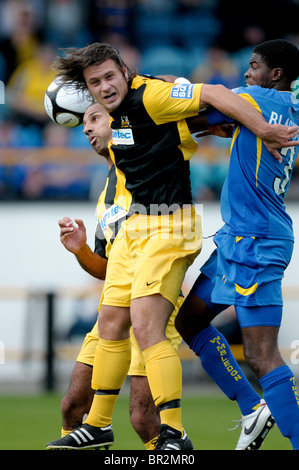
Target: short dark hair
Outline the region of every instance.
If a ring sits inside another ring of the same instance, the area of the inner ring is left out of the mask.
[[[282,68],[286,77],[290,83],[295,80],[296,80],[299,75],[299,49],[295,45],[288,41],[283,39],[275,39],[266,41],[258,45],[254,48],[253,52],[259,54],[263,60],[270,69],[277,68]]]
[[[64,49],[65,56],[58,56],[54,62],[53,61],[52,67],[56,72],[56,76],[61,79],[65,83],[72,83],[76,85],[78,89],[86,89],[87,87],[83,73],[84,70],[89,66],[100,64],[108,59],[112,59],[123,73],[123,67],[127,68],[129,79],[133,79],[137,73],[134,69],[128,67],[125,63],[117,49],[109,44],[104,42],[97,42],[82,48],[72,48]]]

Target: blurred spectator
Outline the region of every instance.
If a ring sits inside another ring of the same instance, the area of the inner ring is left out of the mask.
[[[180,47],[190,50],[191,49],[210,46],[210,45],[218,34],[220,27],[219,21],[214,12],[217,1],[209,0],[177,0],[173,1],[145,0],[139,0],[136,7],[134,27],[136,38],[136,43],[141,50],[145,50],[151,47],[173,46]]]
[[[2,6],[1,12],[3,13],[1,20],[5,34],[2,33],[2,38],[0,44],[0,53],[5,62],[5,74],[3,80],[6,84],[10,77],[15,70],[21,63],[34,57],[40,40],[39,30],[39,26],[36,13],[33,7],[33,3],[27,0],[6,0]]]
[[[59,161],[60,149],[53,149],[52,161],[45,154],[45,162],[41,164],[36,164],[28,162],[24,162],[22,167],[24,171],[22,180],[20,186],[20,195],[22,199],[31,200],[64,200],[77,201],[88,200],[90,187],[90,176],[88,170],[83,161],[79,164],[74,165],[69,162]]]
[[[141,60],[141,54],[138,48],[130,43],[129,39],[121,34],[117,33],[109,33],[103,36],[103,40],[109,43],[118,49],[120,53],[126,64],[130,67],[135,69],[140,72],[139,68]]]
[[[169,46],[157,46],[151,47],[145,50],[142,55],[141,67],[140,73],[155,75],[169,75],[183,76],[189,79],[191,61],[189,59],[189,54],[182,48],[167,45]]]
[[[179,0],[180,7],[177,13],[177,26],[176,30],[177,38],[177,44],[188,49],[193,49],[205,47],[208,48],[214,43],[220,31],[221,24],[215,14],[215,6],[217,5],[217,1],[209,0]]]
[[[230,0],[229,2],[225,0],[217,0],[217,5],[215,12],[220,21],[222,26],[219,38],[224,48],[228,51],[235,52],[241,49],[253,45],[248,41],[251,41],[247,30],[248,26],[255,27],[260,30],[264,31],[264,36],[259,42],[270,39],[281,38],[289,33],[298,31],[298,24],[299,4],[298,0]]]
[[[57,124],[49,120],[44,127],[42,137],[43,135],[43,147],[51,148],[66,147],[69,145],[69,137],[70,129],[66,127]]]
[[[40,44],[35,57],[22,63],[15,71],[8,83],[6,96],[7,106],[15,121],[24,125],[28,125],[34,123],[42,127],[49,119],[44,108],[44,98],[45,92],[49,84],[53,81],[55,73],[50,67],[53,61],[55,53],[53,48],[48,44]]]
[[[11,118],[7,118],[0,121],[0,148],[19,148],[38,147],[42,145],[42,138],[41,133],[39,127],[35,126],[34,124],[24,127],[21,125],[15,123]]]
[[[45,0],[45,39],[57,47],[83,47],[91,40],[88,30],[88,26],[90,7],[90,0]]]
[[[0,124],[0,148],[6,148],[13,147],[17,140],[17,128],[11,120],[3,120]]]
[[[90,27],[91,29],[94,41],[101,41],[112,34],[117,34],[133,43],[134,38],[133,35],[133,16],[135,0],[92,0],[91,7]]]
[[[44,19],[43,10],[44,12],[44,0],[0,0],[0,37],[7,37],[15,30],[16,26],[16,22],[20,13],[25,10],[30,12],[31,21],[35,24],[35,28],[39,29],[42,27]]]
[[[206,59],[199,66],[195,68],[191,74],[191,83],[198,83],[222,84],[230,89],[240,85],[240,71],[236,64],[224,49],[217,45],[210,47],[207,51]]]
[[[89,163],[84,160],[84,156],[74,158],[71,148],[72,144],[72,129],[60,126],[49,120],[42,131],[42,141],[43,153],[36,158],[36,153],[29,154],[20,165],[23,169],[23,178],[20,184],[20,191],[21,197],[27,200],[87,200],[89,199],[92,176]],[[81,125],[80,131],[83,136],[83,129]]]
[[[158,0],[136,0],[135,8],[144,15],[166,15],[175,12],[177,8],[179,0],[162,0],[164,1]]]
[[[239,48],[239,50],[232,54],[232,56],[240,69],[241,76],[241,80],[239,84],[245,86],[246,84],[244,76],[245,72],[248,70],[249,64],[249,59],[255,46],[265,41],[266,39],[266,33],[264,29],[260,26],[254,25],[249,24],[245,29],[244,27],[243,35],[246,45],[247,46]]]
[[[48,184],[49,184],[48,179],[48,174],[44,171],[43,167],[36,166],[26,166],[22,168],[24,171],[23,180],[20,185],[20,198],[27,200],[39,200],[43,199],[44,193]]]

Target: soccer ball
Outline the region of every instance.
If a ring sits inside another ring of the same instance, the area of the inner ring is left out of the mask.
[[[93,99],[87,90],[86,92],[77,90],[75,86],[71,84],[63,84],[60,79],[55,79],[49,86],[45,94],[44,103],[45,109],[48,115],[53,121],[62,126],[71,128],[79,126],[82,124],[84,114],[87,109],[92,103]]]

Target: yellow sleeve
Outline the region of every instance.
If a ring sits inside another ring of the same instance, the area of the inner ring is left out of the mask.
[[[250,94],[244,93],[239,93],[241,94],[237,94],[240,96],[250,103],[254,108],[262,114],[262,112],[259,106],[252,96]]]
[[[178,121],[198,114],[200,103],[200,96],[202,84],[177,84],[165,82],[158,80],[149,80],[144,92],[143,101],[145,108],[150,116],[157,125],[163,124],[169,122]]]

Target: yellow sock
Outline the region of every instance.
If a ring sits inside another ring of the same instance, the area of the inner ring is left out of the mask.
[[[73,431],[67,430],[66,430],[62,428],[61,431],[61,437],[65,437],[67,435],[71,432]]]
[[[181,412],[180,403],[182,392],[182,372],[180,360],[175,350],[169,341],[165,340],[150,347],[143,351],[147,375],[153,398],[155,404],[160,410],[160,414],[161,424],[166,424],[183,432],[183,428],[181,420]]]
[[[119,341],[111,341],[100,338],[96,350],[93,370],[92,383],[92,387],[95,391],[95,395],[93,401],[89,414],[85,422],[93,426],[104,427],[110,425],[112,421],[112,416],[115,404],[117,400],[119,392],[127,375],[130,366],[131,352],[130,338]]]
[[[181,407],[179,402],[179,406],[175,406],[172,408],[160,409],[160,414],[161,424],[166,424],[170,426],[183,432],[183,427],[181,423],[182,419],[181,412]],[[163,407],[163,405],[160,406]],[[179,425],[177,424],[180,423]]]
[[[158,437],[157,435],[155,438],[154,438],[150,441],[144,444],[147,451],[148,450],[154,450],[155,448],[155,442]]]

